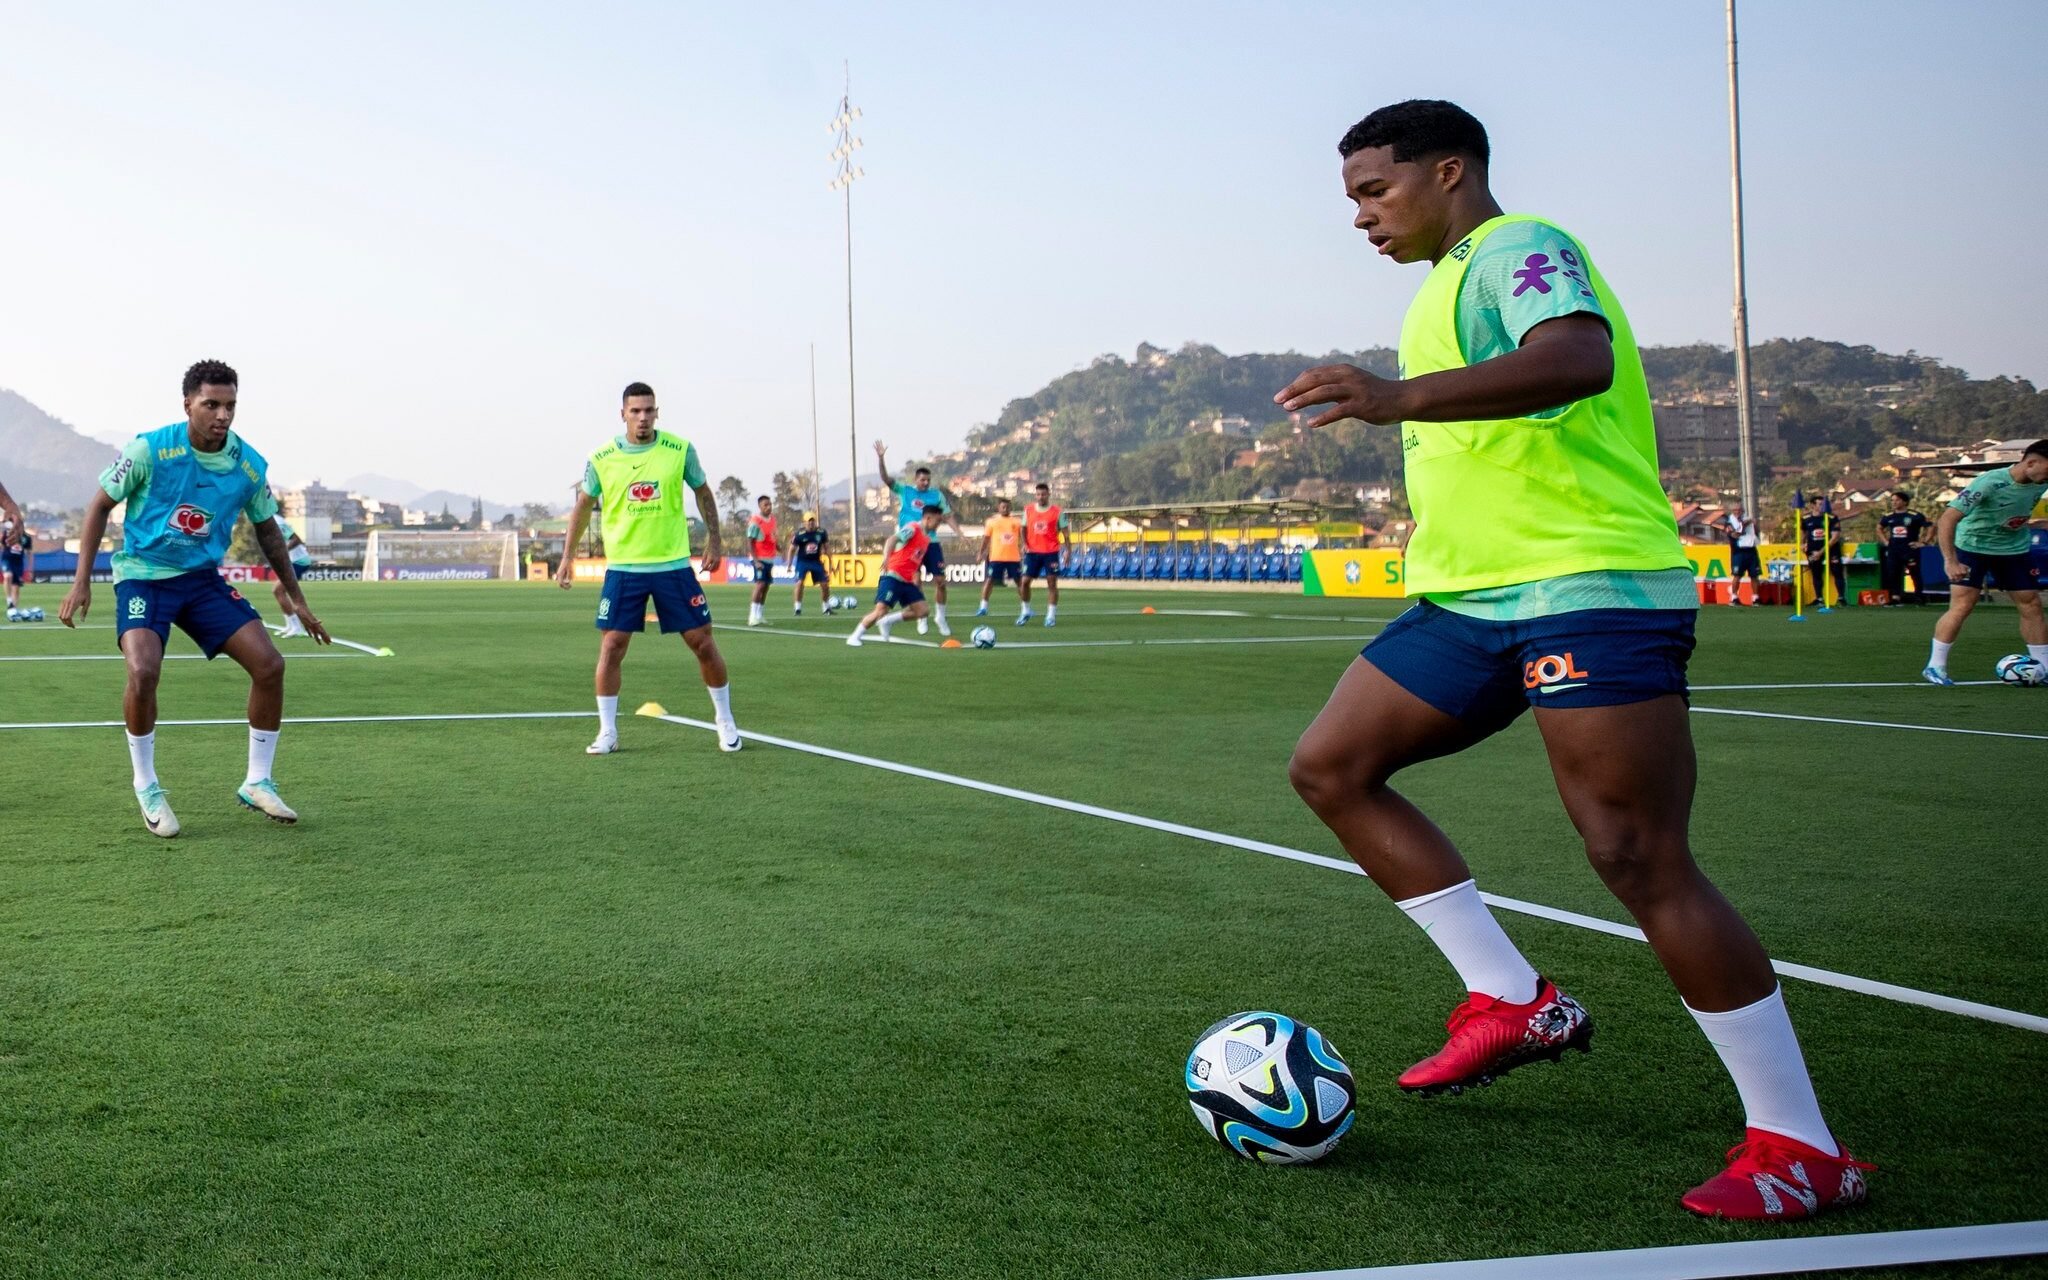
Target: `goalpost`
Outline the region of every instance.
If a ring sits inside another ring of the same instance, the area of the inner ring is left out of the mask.
[[[518,538],[516,531],[482,532],[373,529],[365,547],[363,581],[406,581],[515,580],[519,577]]]

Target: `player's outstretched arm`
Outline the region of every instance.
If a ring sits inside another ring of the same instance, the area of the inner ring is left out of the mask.
[[[705,527],[705,545],[702,556],[702,572],[707,576],[716,572],[723,561],[720,524],[715,495],[708,484],[699,484],[694,490],[700,517]]]
[[[575,559],[575,549],[580,539],[595,501],[588,493],[579,490],[576,504],[570,516],[563,554],[556,577],[559,586],[565,590],[572,588]]]
[[[74,627],[76,620],[85,617],[91,605],[90,575],[115,502],[104,490],[97,488],[87,506],[81,528],[79,557],[74,581],[58,611],[59,621],[67,627]]]
[[[1604,321],[1584,312],[1549,319],[1530,329],[1516,351],[1468,367],[1437,372],[1410,379],[1386,379],[1350,365],[1322,366],[1308,370],[1273,397],[1290,412],[1318,405],[1332,406],[1307,424],[1315,429],[1352,418],[1383,426],[1401,422],[1453,422],[1521,417],[1605,392],[1612,384],[1614,365],[1611,336]]]
[[[286,540],[272,516],[252,525],[258,543],[283,590],[290,597],[301,624],[318,644],[332,644],[331,638],[321,621],[310,611],[292,565]]]
[[[886,445],[877,439],[874,443],[874,448],[878,461],[878,471],[879,481],[883,488],[893,491],[894,487],[894,482],[887,469],[886,460]]]
[[[14,529],[19,530],[24,527],[24,518],[19,508],[6,489],[4,484],[0,484],[0,513],[13,522]]]

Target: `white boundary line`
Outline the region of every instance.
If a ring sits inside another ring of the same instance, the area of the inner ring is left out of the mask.
[[[1999,1224],[1776,1239],[1595,1252],[1385,1266],[1249,1277],[1244,1280],[1623,1280],[1692,1280],[2027,1256],[2048,1253],[2048,1220]]]
[[[2038,734],[1875,721],[1721,708],[1691,707],[1692,713],[1782,720],[1862,727],[1881,728],[2040,741],[2048,741],[2048,734]]]
[[[1901,688],[1935,689],[1942,687],[1923,681],[1910,681],[1758,684],[1692,685],[1689,691],[1754,691],[1832,689]],[[1956,687],[1998,685],[2004,682],[1996,680],[1968,680],[1953,682]]]
[[[1355,863],[1293,848],[1166,821],[752,731],[742,730],[742,736],[762,743],[990,794],[1361,876],[1365,874]],[[1794,963],[1773,960],[1773,969],[1781,975],[1853,992],[2048,1034],[2048,1018]],[[1590,916],[1482,892],[1483,901],[1506,910],[1640,942],[1646,941],[1640,929]],[[716,730],[711,722],[673,715],[654,717],[693,728]]]
[[[515,712],[285,717],[282,724],[339,724],[362,723],[520,720],[547,719],[594,718],[597,712],[585,711]],[[0,730],[103,728],[126,727],[121,720],[0,723]],[[157,726],[246,726],[246,717],[211,719],[162,719]]]
[[[1190,637],[1151,639],[1117,639],[1061,641],[999,640],[995,650],[1156,646],[1226,645],[1357,642],[1373,639],[1372,634],[1268,637]],[[845,633],[768,627],[744,627],[737,624],[714,624],[714,629],[845,642]],[[895,636],[886,643],[914,645],[927,648],[941,648],[943,643]],[[863,643],[884,643],[878,634],[870,632]],[[961,648],[972,646],[963,639]]]
[[[104,660],[109,661],[125,661],[125,655],[120,653],[102,653],[77,655],[0,655],[0,662],[51,662]],[[286,659],[338,658],[354,658],[355,654],[326,652],[295,652],[280,654]],[[163,655],[163,660],[205,660],[205,655],[197,653],[169,653]]]

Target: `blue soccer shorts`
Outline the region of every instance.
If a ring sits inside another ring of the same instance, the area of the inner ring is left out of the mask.
[[[829,585],[828,573],[823,562],[814,560],[798,560],[795,566],[795,576],[798,583],[812,581],[821,586]]]
[[[942,546],[934,539],[929,544],[923,555],[922,568],[936,581],[943,582],[945,574],[945,559]]]
[[[209,660],[218,655],[230,638],[261,615],[211,567],[162,579],[126,579],[115,584],[117,640],[132,630],[149,629],[166,643],[173,624],[190,637]]]
[[[1490,733],[1508,725],[1528,707],[1586,708],[1634,703],[1687,692],[1686,670],[1694,645],[1694,610],[1591,609],[1516,621],[1477,620],[1423,600],[1401,615],[1362,650],[1360,655],[1406,690],[1445,714]]]
[[[1055,552],[1034,552],[1026,551],[1023,571],[1026,578],[1054,578],[1058,576],[1059,568],[1059,554]]]
[[[885,574],[879,579],[875,599],[876,604],[894,608],[906,608],[925,599],[923,592],[917,585],[890,574]]]
[[[1016,583],[1020,581],[1021,564],[1016,561],[991,561],[985,563],[985,580],[990,584]]]
[[[661,633],[687,632],[712,624],[706,599],[692,568],[648,572],[607,569],[596,616],[596,627],[601,630],[639,632],[645,629],[645,611],[650,598],[656,609]]]
[[[2043,588],[2038,567],[2028,553],[1998,554],[1972,552],[1958,548],[1957,556],[1968,572],[1967,578],[1953,580],[1953,585],[1980,589],[1989,588],[2011,592],[2037,591]]]

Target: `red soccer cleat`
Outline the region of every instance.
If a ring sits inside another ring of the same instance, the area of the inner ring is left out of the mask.
[[[1868,1198],[1865,1174],[1875,1166],[1855,1160],[1845,1149],[1834,1157],[1795,1139],[1760,1129],[1748,1128],[1745,1142],[1728,1151],[1728,1168],[1683,1195],[1682,1206],[1697,1214],[1734,1220],[1773,1221],[1800,1221],[1833,1209],[1861,1204]]]
[[[1558,1061],[1567,1047],[1589,1053],[1593,1027],[1584,1008],[1545,979],[1532,1002],[1513,1004],[1474,993],[1453,1012],[1446,1025],[1451,1035],[1443,1050],[1409,1068],[1398,1080],[1399,1088],[1421,1094],[1460,1093],[1464,1088],[1488,1084],[1517,1067],[1538,1060]]]

